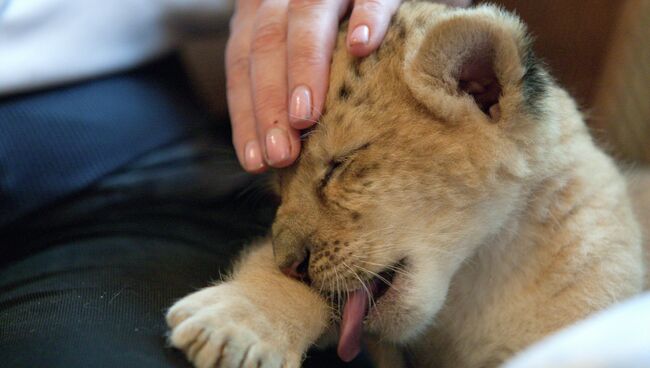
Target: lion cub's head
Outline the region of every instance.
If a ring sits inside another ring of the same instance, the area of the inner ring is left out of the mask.
[[[563,95],[532,57],[523,25],[513,16],[488,5],[472,9],[453,9],[434,4],[405,3],[395,17],[384,43],[376,53],[364,59],[353,59],[342,46],[334,53],[329,95],[322,119],[308,135],[299,163],[280,172],[279,181],[282,199],[272,231],[277,264],[296,276],[310,279],[312,287],[346,304],[343,314],[342,334],[357,332],[344,324],[364,324],[366,329],[394,341],[406,341],[427,327],[443,303],[452,275],[480,246],[503,231],[504,224],[524,206],[526,189],[545,173],[544,156],[554,147],[559,124],[553,123],[552,101]],[[341,32],[338,45],[344,45],[344,36]],[[361,299],[374,298],[370,305]]]

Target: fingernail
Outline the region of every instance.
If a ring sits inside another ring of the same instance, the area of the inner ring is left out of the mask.
[[[286,161],[290,156],[289,140],[286,132],[282,129],[277,127],[269,130],[266,136],[266,153],[268,162],[271,166]]]
[[[310,90],[307,86],[301,85],[294,89],[291,98],[291,103],[289,107],[289,111],[292,122],[299,120],[306,120],[311,118],[311,95]]]
[[[245,144],[244,158],[246,169],[250,171],[254,171],[263,168],[264,164],[259,145],[256,140],[252,140]]]
[[[356,27],[353,31],[350,36],[350,40],[349,42],[351,46],[355,45],[364,44],[364,45],[368,43],[369,41],[369,27],[365,25],[361,25]]]

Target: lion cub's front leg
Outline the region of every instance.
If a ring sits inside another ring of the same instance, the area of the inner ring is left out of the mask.
[[[198,367],[299,367],[304,352],[322,334],[330,320],[328,305],[318,294],[305,285],[282,274],[274,263],[270,241],[265,241],[262,245],[249,252],[243,257],[230,280],[201,290],[185,297],[172,306],[167,315],[167,323],[172,330],[170,340],[173,346],[184,351],[188,359]]]

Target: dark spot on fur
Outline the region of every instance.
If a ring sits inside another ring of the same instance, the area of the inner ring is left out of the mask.
[[[340,247],[336,247],[332,250],[336,253],[338,253],[340,251]]]
[[[362,184],[363,187],[368,187],[372,185],[374,183],[371,181],[367,181],[363,183]]]
[[[361,214],[359,212],[353,211],[351,214],[352,220],[357,221],[361,218]]]
[[[332,243],[335,245],[339,245],[340,243],[340,241],[338,240],[336,240]]]
[[[345,84],[344,82],[339,91],[339,98],[344,101],[347,101],[351,93],[350,89],[349,88],[346,83]]]
[[[324,255],[325,257],[329,257],[330,256],[330,252],[326,250],[324,253]]]
[[[535,115],[543,114],[542,107],[542,100],[548,92],[548,87],[550,83],[549,79],[550,77],[546,71],[544,63],[537,58],[531,50],[528,50],[524,57],[523,63],[526,71],[523,77],[523,93],[526,104],[531,113]]]
[[[333,254],[329,256],[329,260],[332,261],[336,260],[335,259],[335,257]]]
[[[322,180],[321,183],[317,186],[315,191],[316,193],[316,195],[320,203],[322,204],[326,203],[326,197],[324,191],[324,186]]]
[[[400,23],[398,23],[397,26],[397,31],[398,37],[401,41],[402,40],[406,38],[406,30],[404,26]]]

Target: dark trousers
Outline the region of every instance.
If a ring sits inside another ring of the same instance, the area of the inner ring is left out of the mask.
[[[227,124],[207,120],[184,134],[151,149],[82,188],[40,208],[0,228],[0,367],[188,367],[182,354],[168,347],[166,341],[165,311],[175,300],[216,280],[225,272],[245,243],[266,233],[275,211],[275,199],[265,191],[264,177],[252,177],[241,171],[232,150]],[[115,78],[127,79],[129,83],[120,83],[109,92],[128,96],[132,87],[155,82],[159,98],[145,101],[151,109],[184,102],[172,97],[178,95],[178,85],[161,83],[154,73],[144,79],[136,72],[105,79],[108,84]],[[306,366],[340,366],[339,360],[330,352],[312,352]],[[187,123],[175,115],[168,118],[180,126]],[[348,366],[367,366],[363,358]],[[92,94],[94,89],[82,84],[78,87]],[[195,104],[182,108],[197,113]],[[95,119],[111,119],[110,113]],[[134,94],[132,103],[141,103]]]

